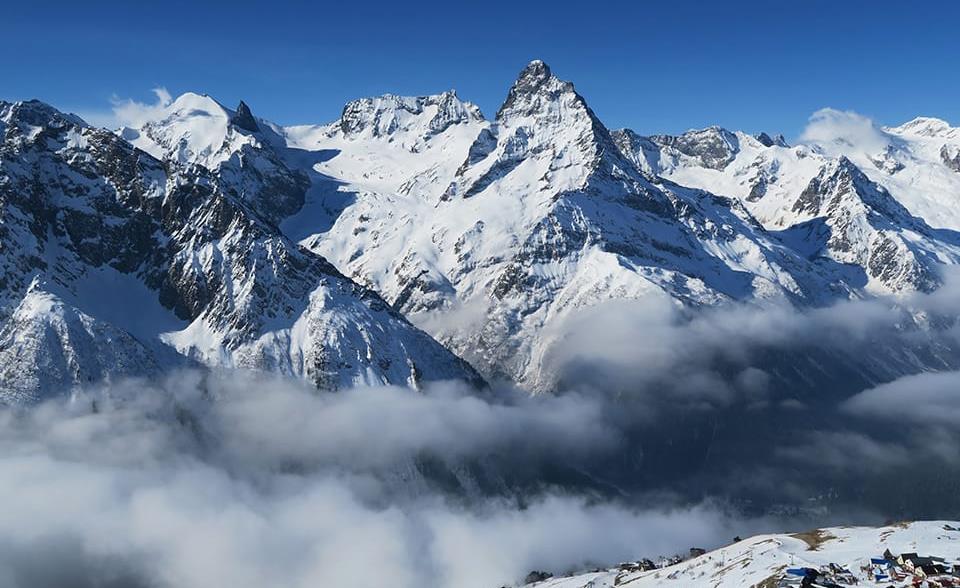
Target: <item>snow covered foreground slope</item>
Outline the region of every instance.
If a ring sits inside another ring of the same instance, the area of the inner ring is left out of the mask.
[[[0,103],[0,243],[0,403],[25,402],[104,379],[149,374],[183,364],[265,369],[305,378],[324,388],[386,383],[415,386],[422,380],[460,378],[478,381],[475,371],[389,307],[379,296],[344,277],[327,261],[285,239],[270,219],[256,212],[278,193],[263,186],[299,176],[258,148],[249,159],[235,153],[220,163],[219,176],[191,162],[160,162],[109,131],[95,129],[40,102]]]
[[[863,527],[826,528],[814,532],[795,535],[785,534],[756,536],[665,568],[646,571],[634,570],[634,565],[628,563],[612,569],[559,578],[554,578],[526,585],[541,588],[611,588],[618,585],[639,588],[659,586],[674,586],[686,588],[773,588],[783,585],[800,586],[801,577],[787,575],[787,569],[805,568],[820,569],[832,563],[850,571],[859,586],[893,586],[911,585],[912,579],[892,583],[888,580],[877,582],[870,565],[870,558],[881,558],[885,550],[897,555],[909,553],[943,558],[947,563],[960,562],[960,523],[944,521],[924,521],[877,528]],[[789,584],[779,582],[792,579]]]

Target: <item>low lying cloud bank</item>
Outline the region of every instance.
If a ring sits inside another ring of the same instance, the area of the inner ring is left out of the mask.
[[[616,449],[622,441],[603,426],[596,405],[582,398],[480,400],[453,385],[435,387],[424,395],[393,388],[352,390],[341,394],[318,394],[288,381],[247,374],[214,375],[185,372],[158,384],[132,382],[27,409],[0,412],[0,585],[14,587],[106,587],[423,586],[492,587],[515,582],[533,568],[561,571],[637,557],[678,552],[692,545],[714,545],[765,526],[763,521],[741,521],[705,505],[656,510],[631,507],[620,501],[597,500],[555,490],[522,497],[447,495],[420,478],[416,460],[428,452],[455,471],[458,463],[495,454],[510,454],[514,466],[562,455],[572,463]]]
[[[922,370],[960,368],[960,338],[956,319],[960,314],[960,275],[953,270],[943,275],[944,286],[930,294],[848,301],[822,308],[800,309],[787,304],[763,306],[732,304],[725,307],[693,311],[679,307],[666,297],[611,301],[575,313],[550,336],[557,340],[546,356],[547,372],[559,375],[562,389],[586,390],[591,395],[599,391],[640,399],[648,409],[663,405],[687,408],[717,408],[745,403],[766,406],[772,392],[778,402],[809,400],[790,396],[812,391],[833,404],[865,388],[861,383],[869,384]],[[849,382],[834,376],[837,369],[857,372],[855,381]],[[820,378],[837,380],[836,394],[815,382]],[[795,383],[788,391],[783,386]]]
[[[28,408],[0,410],[0,585],[17,588],[78,587],[338,586],[494,588],[515,583],[532,569],[564,571],[715,546],[758,531],[802,529],[829,522],[873,522],[905,516],[948,516],[960,506],[955,490],[960,474],[960,418],[955,325],[960,309],[957,281],[951,278],[940,292],[901,299],[852,302],[821,310],[734,307],[691,314],[659,300],[610,303],[570,319],[549,358],[565,386],[562,394],[531,397],[514,390],[493,390],[480,395],[455,383],[435,384],[423,393],[388,386],[319,394],[301,384],[261,374],[181,372],[159,382],[127,381]],[[842,378],[842,387],[820,386]]]
[[[887,422],[907,422],[913,424],[923,424],[960,431],[960,372],[923,373],[904,377],[857,394],[844,403],[843,408],[848,413]]]
[[[721,495],[749,513],[790,512],[818,519],[819,515],[857,518],[861,521],[952,516],[960,506],[955,488],[960,476],[960,426],[952,426],[960,412],[960,335],[960,283],[955,272],[947,272],[942,287],[931,294],[849,301],[824,308],[799,309],[785,305],[764,307],[741,305],[691,311],[657,298],[601,304],[571,317],[554,335],[556,342],[547,355],[549,372],[558,374],[561,390],[576,390],[585,398],[608,398],[610,420],[628,439],[629,450],[640,464],[630,476],[693,499]],[[864,518],[851,514],[857,507],[865,508]]]

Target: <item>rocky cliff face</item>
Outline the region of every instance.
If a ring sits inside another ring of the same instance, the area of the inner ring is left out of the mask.
[[[237,154],[227,155],[213,170],[190,161],[158,160],[112,133],[91,127],[40,102],[0,103],[0,205],[3,215],[2,296],[0,352],[19,368],[4,371],[4,401],[34,398],[108,377],[150,371],[179,362],[271,370],[303,377],[326,389],[362,383],[390,383],[415,386],[424,379],[477,378],[471,368],[413,326],[372,292],[350,281],[322,258],[291,243],[257,209],[272,201],[268,192],[244,193],[225,187],[233,176],[223,165]],[[197,137],[184,135],[177,145],[188,144]],[[251,145],[256,158],[270,157]],[[118,304],[103,304],[106,297]]]
[[[846,157],[841,156],[838,160],[826,164],[799,196],[792,206],[794,212],[808,216],[813,220],[790,227],[789,234],[804,237],[813,255],[864,269],[869,284],[882,291],[931,291],[939,285],[938,265],[945,260],[956,264],[960,258],[960,241],[953,237],[937,233],[921,220],[914,217],[883,188],[872,182]]]
[[[710,169],[721,170],[733,161],[740,147],[738,137],[733,133],[719,127],[711,127],[706,129],[690,131],[678,136],[658,135],[651,138],[667,155],[676,159],[687,159],[702,167]]]
[[[941,159],[946,166],[953,171],[960,172],[960,146],[954,145],[948,145],[946,144],[941,148],[940,153]]]
[[[439,95],[412,98],[389,95],[373,98],[359,99],[346,104],[337,126],[344,135],[350,137],[387,138],[398,133],[413,134],[418,141],[426,141],[453,125],[481,121],[483,117],[479,109],[474,105],[460,101],[453,90]]]

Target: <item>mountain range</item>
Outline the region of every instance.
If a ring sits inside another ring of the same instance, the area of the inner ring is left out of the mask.
[[[753,135],[713,127],[673,136],[607,129],[570,82],[561,80],[541,61],[532,61],[521,72],[492,120],[453,91],[422,97],[382,96],[351,101],[330,124],[282,127],[255,115],[243,101],[234,110],[205,95],[185,93],[133,128],[98,129],[40,102],[0,103],[0,401],[21,404],[105,380],[154,375],[179,367],[242,368],[273,371],[305,379],[324,390],[369,384],[419,385],[430,380],[508,381],[535,393],[558,389],[560,377],[549,359],[578,313],[609,301],[661,298],[682,309],[716,308],[731,304],[816,308],[847,300],[935,292],[942,284],[944,267],[960,262],[960,130],[938,119],[920,118],[895,128],[872,127],[866,139],[809,140],[792,147],[781,136]]]

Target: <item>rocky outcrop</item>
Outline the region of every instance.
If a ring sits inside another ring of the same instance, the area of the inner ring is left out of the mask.
[[[247,104],[242,99],[230,119],[230,123],[240,129],[253,133],[259,132],[260,128]]]
[[[940,157],[944,164],[953,171],[960,172],[960,146],[955,145],[945,144],[940,151]]]
[[[739,148],[739,141],[735,134],[719,127],[710,127],[706,129],[689,131],[679,136],[659,135],[652,136],[651,140],[664,148],[670,149],[695,160],[703,167],[711,169],[722,170],[735,158]]]
[[[753,136],[762,146],[771,147],[775,146],[782,147],[790,147],[782,134],[778,134],[774,137],[772,137],[765,132],[761,132]]]
[[[383,138],[399,131],[417,130],[418,139],[426,140],[454,125],[483,119],[479,109],[474,105],[460,100],[453,90],[438,95],[411,98],[397,96],[389,94],[374,98],[367,98],[351,101],[344,107],[339,123],[339,128],[345,136],[354,137],[365,135],[371,138]]]
[[[938,243],[934,231],[920,219],[914,217],[883,188],[872,182],[848,158],[842,157],[826,165],[817,176],[812,179],[793,205],[793,211],[815,219],[791,229],[794,234],[807,233],[816,255],[832,259],[840,263],[861,267],[871,281],[889,291],[931,291],[939,285],[938,260],[947,257],[957,258],[959,251],[953,243]],[[821,222],[822,230],[810,230]]]

